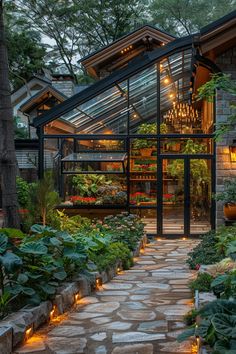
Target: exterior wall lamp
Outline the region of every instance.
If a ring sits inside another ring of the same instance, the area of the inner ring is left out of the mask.
[[[236,140],[233,140],[229,147],[230,159],[231,162],[236,162]]]

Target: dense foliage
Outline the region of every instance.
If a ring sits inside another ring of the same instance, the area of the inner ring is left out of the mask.
[[[108,217],[103,221],[93,221],[79,216],[69,217],[62,212],[55,212],[53,221],[57,228],[37,224],[33,225],[28,235],[13,229],[1,229],[0,238],[0,314],[3,318],[9,309],[14,309],[17,302],[21,304],[30,303],[38,303],[42,300],[50,299],[55,296],[58,286],[65,280],[72,279],[83,273],[91,277],[90,272],[96,270],[100,271],[107,270],[112,266],[116,266],[121,262],[124,269],[129,268],[132,264],[132,251],[143,234],[143,225],[138,217],[125,213],[115,216]]]
[[[198,290],[203,292],[207,292],[211,290],[211,285],[213,278],[210,274],[203,272],[204,273],[199,273],[196,279],[192,280],[189,284],[189,288],[193,291]]]
[[[206,265],[215,263],[221,260],[223,257],[221,254],[217,252],[216,245],[217,241],[216,236],[214,231],[211,231],[201,237],[201,242],[188,254],[189,258],[188,257],[187,262],[192,270],[197,268],[202,264]]]
[[[193,336],[198,336],[213,349],[213,354],[232,354],[236,352],[236,334],[235,330],[236,304],[235,300],[236,294],[236,226],[226,227],[221,225],[214,234],[212,232],[204,236],[201,243],[191,252],[188,262],[193,269],[199,261],[198,268],[201,264],[216,263],[207,267],[205,271],[198,274],[197,278],[190,283],[189,287],[193,290],[212,292],[216,295],[218,299],[205,305],[197,311],[186,314],[186,323],[192,326],[179,336],[177,340],[181,341]],[[218,263],[210,250],[212,248],[216,256],[224,258]],[[205,252],[207,256],[207,260],[203,260]]]

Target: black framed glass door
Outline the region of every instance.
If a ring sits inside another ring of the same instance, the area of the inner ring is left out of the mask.
[[[157,206],[159,219],[157,223],[158,227],[157,234],[161,236],[186,236],[203,234],[214,228],[214,202],[212,201],[213,185],[213,161],[211,157],[194,156],[162,156],[160,159],[158,174],[159,183],[157,183],[157,188],[158,201]]]

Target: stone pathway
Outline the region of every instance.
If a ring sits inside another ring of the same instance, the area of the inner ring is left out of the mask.
[[[192,308],[192,296],[187,286],[188,282],[194,274],[190,271],[185,263],[186,255],[198,241],[190,239],[186,240],[177,239],[175,240],[160,240],[149,244],[139,257],[135,259],[135,265],[129,270],[122,272],[110,282],[106,284],[92,296],[81,299],[76,307],[61,322],[56,325],[45,327],[30,339],[25,346],[19,349],[14,353],[21,354],[25,353],[50,354],[75,354],[79,353],[92,354],[169,354],[174,353],[191,354],[191,343],[177,343],[176,338],[184,326],[182,322],[183,315]]]

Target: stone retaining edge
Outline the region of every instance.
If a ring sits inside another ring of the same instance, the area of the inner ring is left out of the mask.
[[[34,307],[26,306],[15,313],[8,315],[4,320],[0,321],[0,354],[11,354],[15,347],[25,342],[26,338],[26,331],[29,330],[28,337],[32,336],[35,331],[42,325],[50,321],[51,316],[57,316],[61,315],[70,309],[75,303],[75,296],[78,296],[78,299],[88,296],[96,289],[96,280],[100,280],[105,283],[111,280],[117,273],[117,268],[122,267],[122,263],[117,263],[115,267],[111,267],[107,272],[103,271],[102,273],[97,272],[91,273],[91,279],[81,275],[73,281],[69,283],[65,283],[58,289],[58,293],[53,301],[45,301]],[[139,256],[140,250],[146,246],[147,242],[147,236],[144,234],[133,253],[133,257]]]

